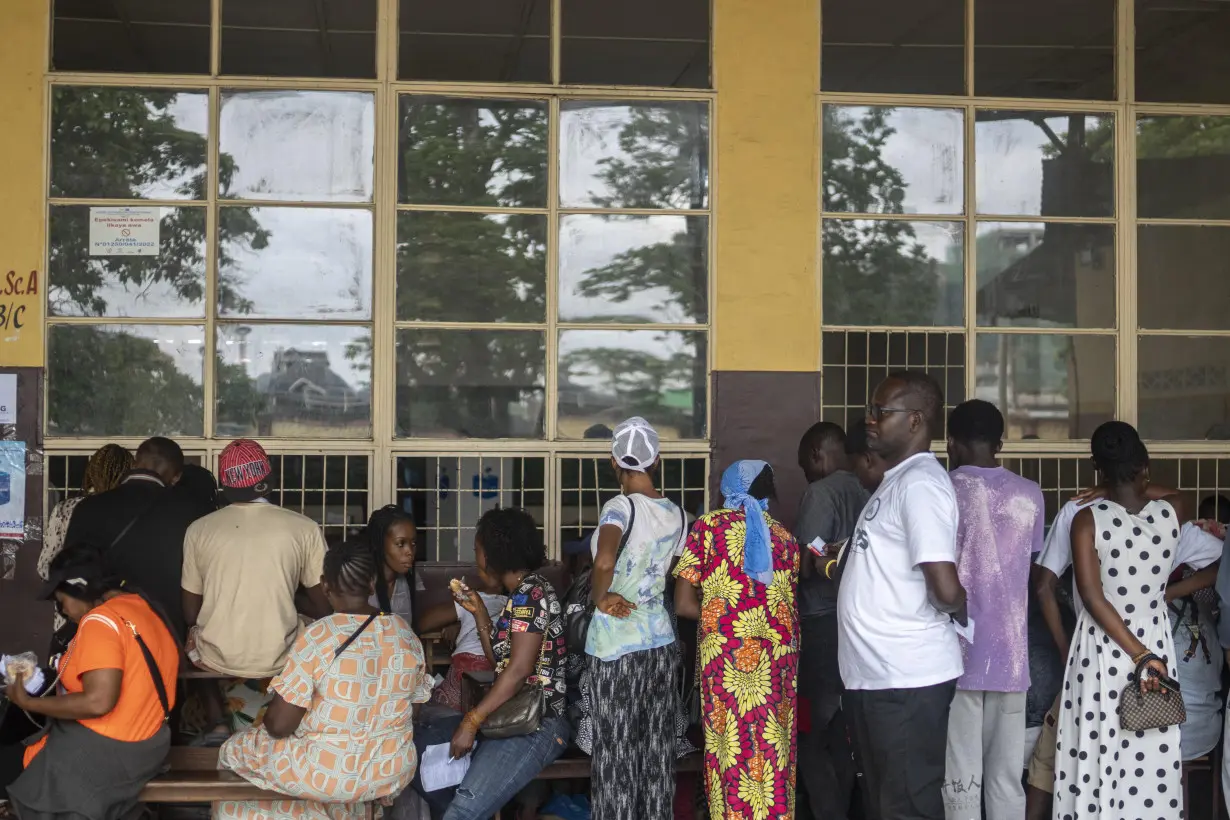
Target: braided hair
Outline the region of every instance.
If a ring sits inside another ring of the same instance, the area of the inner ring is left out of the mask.
[[[1092,460],[1105,485],[1111,487],[1129,484],[1149,465],[1149,455],[1135,428],[1123,421],[1107,421],[1095,430],[1091,439]]]
[[[349,540],[328,550],[323,563],[324,577],[328,584],[339,593],[365,597],[369,594],[373,582],[376,578],[378,566],[366,543],[361,540]]]
[[[125,475],[133,468],[134,460],[132,454],[124,447],[111,443],[103,446],[90,456],[85,470],[83,488],[87,495],[98,494],[117,487]]]
[[[392,612],[392,605],[387,585],[384,578],[386,536],[390,528],[398,522],[403,521],[415,525],[413,517],[398,505],[387,505],[372,513],[368,523],[361,535],[374,561],[376,584],[376,592],[379,608],[385,612]],[[411,572],[404,576],[409,589],[411,612],[414,611],[415,582]]]

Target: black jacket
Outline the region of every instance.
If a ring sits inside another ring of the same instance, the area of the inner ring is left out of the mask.
[[[130,476],[118,488],[84,499],[74,510],[65,539],[65,547],[86,543],[105,549],[107,564],[130,586],[139,589],[163,609],[176,636],[182,640],[187,635],[182,606],[181,585],[184,537],[189,525],[211,511],[158,482]],[[117,542],[117,536],[133,523]]]

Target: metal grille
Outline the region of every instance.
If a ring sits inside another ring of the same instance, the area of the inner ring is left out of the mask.
[[[326,541],[332,546],[354,534],[366,524],[369,512],[369,459],[367,455],[270,453],[272,494],[268,497],[273,503],[306,516],[321,525]]]
[[[560,501],[560,543],[566,545],[586,537],[597,526],[602,506],[621,491],[608,456],[576,455],[561,455],[559,463],[561,492]],[[663,455],[658,480],[659,490],[691,515],[699,515],[707,511],[708,464],[705,456],[675,456]]]
[[[419,535],[419,559],[431,561],[472,561],[475,524],[485,511],[499,507],[516,507],[526,509],[544,530],[546,511],[546,457],[476,454],[397,457],[395,481],[396,504],[414,515]]]
[[[965,335],[959,332],[834,330],[824,332],[822,342],[822,418],[846,427],[863,415],[876,385],[893,371],[908,369],[924,370],[937,380],[944,392],[945,411],[965,400]]]
[[[1180,490],[1188,510],[1200,517],[1211,517],[1226,521],[1230,516],[1230,458],[1153,458],[1150,463],[1150,479],[1155,483]]]

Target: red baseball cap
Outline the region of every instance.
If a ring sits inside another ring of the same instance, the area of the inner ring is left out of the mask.
[[[272,468],[268,457],[262,446],[253,440],[240,439],[228,444],[219,457],[219,483],[223,488],[242,489],[251,488],[260,483],[270,475]]]

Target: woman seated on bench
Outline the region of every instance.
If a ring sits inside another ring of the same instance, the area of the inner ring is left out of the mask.
[[[6,808],[26,820],[56,817],[122,817],[136,807],[140,791],[162,768],[172,740],[166,722],[173,704],[180,651],[164,619],[141,595],[125,590],[104,564],[100,550],[82,545],[68,548],[53,560],[42,597],[55,599],[58,612],[79,626],[59,663],[59,687],[55,696],[33,697],[26,692],[19,673],[6,691],[12,706],[49,718],[47,734],[24,751],[24,772],[8,787],[10,802]]]
[[[459,598],[459,603],[475,617],[483,650],[498,672],[494,683],[481,702],[466,715],[421,720],[416,732],[416,743],[420,748],[449,742],[453,758],[461,757],[474,750],[468,771],[458,788],[422,793],[419,778],[414,782],[432,809],[433,817],[443,816],[444,820],[487,820],[567,749],[571,730],[564,715],[566,690],[564,671],[565,649],[561,608],[554,587],[538,570],[545,562],[545,546],[533,518],[523,510],[505,508],[488,511],[478,521],[475,536],[475,559],[481,574],[496,577],[510,597],[494,626],[478,593],[468,589]],[[476,739],[489,716],[521,691],[523,686],[541,688],[541,715],[536,731],[504,737]]]
[[[447,603],[432,607],[421,614],[418,631],[420,635],[457,626],[449,668],[444,681],[434,690],[430,703],[458,712],[462,711],[462,678],[466,672],[488,672],[494,670],[494,664],[484,653],[475,616],[456,601],[451,600]],[[480,586],[477,590],[488,616],[488,622],[498,617],[508,599],[499,580],[480,570],[478,574]]]
[[[363,819],[365,803],[394,797],[406,787],[418,766],[413,740],[413,705],[427,701],[432,687],[419,641],[403,617],[382,613],[367,603],[377,581],[377,563],[364,542],[348,542],[327,552],[324,561],[323,588],[335,613],[313,623],[297,641],[282,673],[269,684],[274,696],[261,725],[232,736],[221,748],[219,767],[233,771],[259,787],[289,795],[286,801],[217,802],[213,817],[243,820],[275,816],[328,820]]]

